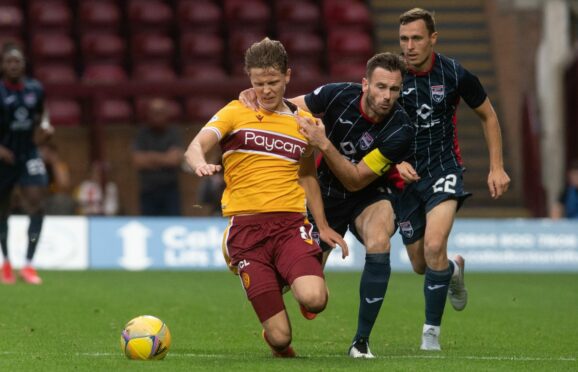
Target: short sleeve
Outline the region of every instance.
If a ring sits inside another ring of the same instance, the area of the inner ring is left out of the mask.
[[[305,102],[310,112],[314,114],[320,114],[325,112],[327,108],[333,100],[338,93],[343,90],[343,83],[334,83],[321,86],[317,88],[312,92],[304,96]]]
[[[216,113],[205,125],[201,130],[212,130],[218,137],[219,141],[223,138],[227,136],[233,129],[235,121],[235,113],[236,111],[234,107],[236,101],[232,101]]]
[[[470,107],[474,109],[478,107],[485,101],[487,94],[477,76],[476,76],[461,66],[461,65],[457,66],[458,78],[458,90],[460,95],[468,105]]]

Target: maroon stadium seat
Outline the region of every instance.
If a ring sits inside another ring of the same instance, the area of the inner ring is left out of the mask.
[[[364,62],[373,55],[374,51],[372,38],[369,34],[363,31],[351,30],[345,29],[347,30],[335,30],[330,32],[327,39],[328,59],[336,61],[360,61]]]
[[[134,63],[142,60],[149,61],[156,61],[154,62],[162,61],[168,63],[172,62],[173,59],[174,45],[173,39],[165,35],[153,33],[139,33],[132,37],[131,41],[132,45],[131,52],[131,57]]]
[[[324,17],[327,29],[330,30],[338,28],[343,29],[344,27],[355,28],[359,30],[370,31],[372,28],[371,16],[367,6],[364,1],[346,0],[324,0]]]
[[[131,105],[128,100],[122,99],[113,98],[102,100],[95,105],[94,110],[95,119],[97,123],[112,124],[127,124],[133,122],[133,110]]]
[[[35,0],[30,3],[29,10],[29,24],[32,29],[42,31],[51,30],[65,33],[69,33],[71,29],[72,14],[66,2],[61,0]]]
[[[222,64],[223,60],[224,46],[223,40],[220,36],[212,34],[202,34],[190,32],[183,35],[181,39],[181,60],[185,62],[189,61],[193,61],[201,59],[207,63],[215,63]]]
[[[171,7],[165,2],[158,0],[131,0],[128,4],[128,16],[130,27],[133,31],[143,32],[148,30],[155,31],[161,31],[165,32],[169,31],[173,21],[173,13]]]
[[[23,15],[21,10],[18,6],[10,5],[0,4],[0,34],[3,35],[20,37],[22,35],[23,27]]]
[[[81,108],[78,102],[72,99],[54,98],[48,98],[46,104],[50,119],[51,124],[57,126],[75,126],[81,124],[81,119],[82,115]]]
[[[82,58],[85,63],[97,61],[108,62],[115,62],[119,63],[124,61],[125,40],[117,35],[111,34],[87,33],[81,37],[81,42]]]
[[[290,59],[304,57],[309,57],[313,60],[322,56],[325,47],[322,39],[317,33],[295,30],[297,31],[290,31],[279,34],[279,39],[285,47],[289,55]]]
[[[104,0],[97,1],[91,0],[81,0],[79,5],[78,14],[78,24],[79,28],[82,32],[87,31],[109,33],[115,33],[119,31],[121,18],[121,13],[117,3],[113,0],[108,1]]]
[[[169,66],[165,64],[146,63],[142,63],[136,65],[133,70],[132,77],[133,80],[149,81],[154,82],[168,82],[176,80],[177,76],[174,70]]]
[[[177,13],[179,28],[182,32],[189,31],[193,31],[203,33],[217,33],[221,31],[222,20],[223,16],[221,8],[215,1],[209,0],[179,0],[177,7]]]
[[[325,74],[321,63],[317,63],[313,61],[309,60],[297,60],[290,58],[289,62],[289,66],[291,69],[291,76],[300,79],[307,79],[320,80],[324,78],[326,74]]]
[[[319,30],[322,23],[321,18],[321,11],[317,2],[308,0],[278,0],[276,3],[276,26],[278,32],[297,30],[303,31],[306,30],[310,30],[314,31]]]
[[[143,97],[141,98],[137,98],[135,102],[135,114],[137,122],[142,122],[146,120],[148,112],[150,100],[153,98],[149,97]],[[169,112],[169,116],[171,121],[178,121],[182,120],[183,114],[183,110],[180,103],[176,100],[169,98],[165,97],[162,99],[166,100]]]
[[[77,81],[76,73],[73,67],[69,65],[51,64],[37,64],[34,69],[33,74],[34,77],[39,80],[43,83],[72,83]]]
[[[209,97],[200,96],[187,99],[186,103],[186,107],[187,119],[191,121],[193,124],[204,123],[208,122],[216,113],[228,103],[228,101],[221,98],[213,97]]]
[[[366,66],[366,61],[360,60],[356,62],[334,62],[329,64],[330,75],[335,78],[351,80],[357,82],[361,82],[361,79],[365,76]]]
[[[72,64],[74,63],[75,45],[72,39],[65,34],[57,33],[37,33],[32,37],[31,48],[31,55],[34,63],[51,62],[58,62]]]
[[[235,30],[234,32],[229,35],[229,63],[232,68],[232,73],[235,75],[240,75],[244,74],[244,52],[254,43],[260,41],[266,36],[265,34],[252,31]]]
[[[197,62],[191,61],[183,66],[183,70],[182,74],[184,78],[190,79],[209,80],[223,80],[227,78],[228,74],[222,66],[213,64],[205,64],[201,61],[202,62]]]
[[[82,80],[86,82],[94,83],[109,84],[113,84],[127,81],[128,77],[126,72],[122,66],[117,64],[100,64],[90,64],[85,66],[84,72],[82,75]]]
[[[271,10],[265,0],[224,0],[224,15],[229,29],[241,29],[246,31],[250,30],[259,32],[263,32],[267,31],[271,17]]]

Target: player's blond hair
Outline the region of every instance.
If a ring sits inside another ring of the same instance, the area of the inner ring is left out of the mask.
[[[284,47],[280,41],[268,39],[267,37],[262,40],[251,45],[245,53],[245,69],[248,74],[251,68],[273,68],[284,74],[288,71],[288,56]]]

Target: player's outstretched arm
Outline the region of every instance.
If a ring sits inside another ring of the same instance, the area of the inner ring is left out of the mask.
[[[186,162],[196,175],[200,177],[206,176],[210,176],[220,171],[221,171],[221,165],[215,164],[208,164],[205,157],[208,152],[218,143],[218,136],[211,130],[202,129],[195,137],[190,144],[185,153],[185,158]]]
[[[332,248],[334,248],[339,245],[342,251],[342,258],[347,257],[349,253],[347,245],[342,236],[331,228],[328,223],[325,216],[323,203],[319,186],[317,179],[314,157],[312,156],[302,157],[300,163],[299,177],[299,182],[305,191],[306,195],[308,208],[315,220],[318,231],[321,239]]]
[[[503,162],[502,143],[501,131],[499,122],[497,116],[489,98],[486,98],[484,102],[478,107],[474,109],[477,115],[481,118],[484,134],[489,151],[490,165],[490,169],[487,180],[488,187],[492,198],[497,199],[509,189],[510,179],[504,168]]]
[[[316,148],[323,153],[324,158],[332,172],[339,180],[348,191],[354,192],[362,189],[378,178],[378,175],[371,170],[363,161],[357,164],[353,164],[340,153],[326,136],[325,132],[325,128],[321,120],[317,119],[298,118],[297,120],[300,126],[300,131],[308,140],[310,145]]]

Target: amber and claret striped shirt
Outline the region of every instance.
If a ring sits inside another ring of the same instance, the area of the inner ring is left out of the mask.
[[[306,212],[304,189],[298,183],[299,160],[307,152],[307,140],[300,134],[295,115],[311,117],[309,113],[288,104],[295,112],[291,113],[270,112],[262,109],[257,112],[246,107],[236,100],[226,105],[201,130],[212,130],[218,136],[223,155],[224,177],[226,185],[221,202],[224,216],[277,212]]]

